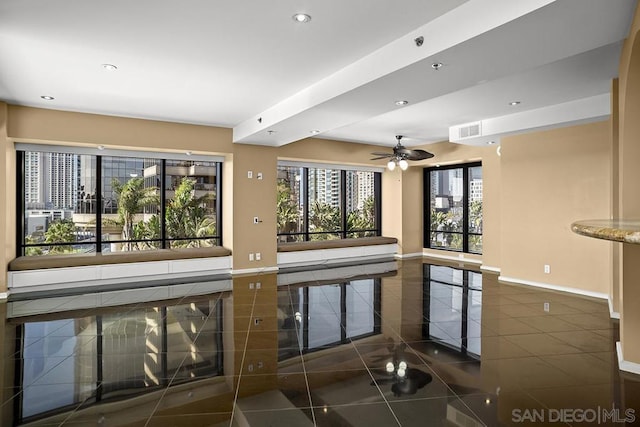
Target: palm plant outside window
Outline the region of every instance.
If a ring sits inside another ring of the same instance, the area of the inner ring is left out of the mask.
[[[424,247],[428,248],[482,254],[483,210],[482,187],[482,167],[480,163],[471,164],[457,165],[444,167],[428,168],[424,170],[425,214],[425,226]]]
[[[21,208],[18,224],[19,230],[18,243],[23,255],[43,255],[102,252],[137,251],[170,248],[208,247],[221,245],[220,225],[221,215],[220,199],[221,178],[221,163],[213,161],[167,159],[26,151],[18,150],[18,204]]]
[[[278,241],[287,242],[380,236],[380,172],[291,166],[280,165],[278,169],[277,192],[277,207]]]

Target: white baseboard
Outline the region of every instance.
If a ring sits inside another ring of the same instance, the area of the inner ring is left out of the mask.
[[[638,363],[626,361],[624,359],[622,349],[621,342],[617,341],[616,344],[616,353],[617,351],[619,369],[623,371],[632,373],[636,374],[640,374],[640,364]]]
[[[429,252],[423,252],[423,256],[425,257],[445,260],[465,263],[481,265],[483,260],[478,259],[468,258],[464,257],[464,254],[460,253],[459,256],[446,255],[436,254]]]
[[[504,282],[520,284],[552,290],[564,292],[586,296],[595,298],[604,299],[608,300],[608,294],[590,291],[574,288],[551,284],[520,279],[516,278],[508,277],[500,275],[497,279],[501,282]]]
[[[232,276],[249,275],[264,273],[271,273],[279,271],[279,267],[275,266],[270,267],[260,267],[256,268],[242,269],[232,270],[231,273]]]
[[[496,267],[485,265],[484,264],[479,268],[482,270],[491,272],[500,273],[501,271],[502,270],[498,267]]]
[[[608,297],[608,303],[610,314],[610,318],[616,319],[620,319],[620,313],[613,310],[613,303],[611,297]]]
[[[0,292],[0,300],[6,300],[8,297],[8,292]]]

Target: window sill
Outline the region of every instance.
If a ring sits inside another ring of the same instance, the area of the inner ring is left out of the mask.
[[[22,256],[15,259],[9,263],[9,271],[19,271],[36,270],[54,268],[62,268],[103,265],[131,263],[155,261],[163,261],[218,257],[231,256],[231,251],[223,247],[209,247],[207,248],[166,249],[143,251],[122,252],[101,254],[102,253],[41,256]]]
[[[282,243],[278,243],[277,250],[279,252],[289,252],[313,250],[356,247],[380,245],[397,244],[397,239],[388,237],[379,236],[375,237],[352,238],[346,239],[322,240],[300,242]]]

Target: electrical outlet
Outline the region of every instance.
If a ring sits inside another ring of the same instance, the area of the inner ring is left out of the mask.
[[[254,253],[249,253],[249,261],[254,261]]]
[[[258,172],[257,174],[257,178],[258,180],[262,180],[263,179],[263,175],[262,172]]]
[[[256,261],[260,261],[261,259],[261,252],[260,254],[259,252],[255,254],[255,257]]]
[[[258,224],[260,222],[259,220],[259,216],[258,218],[257,216],[253,218],[253,222],[254,224]]]
[[[254,368],[254,365],[253,364],[249,364],[247,368],[248,370],[248,372],[253,372]]]
[[[256,289],[261,289],[261,282],[256,282]]]
[[[545,302],[543,306],[543,308],[545,312],[549,312],[550,310],[550,304],[549,302]]]
[[[249,284],[249,288],[250,290],[254,289],[254,283],[252,282],[250,283]]]
[[[544,272],[545,274],[549,274],[550,272],[550,265],[546,264],[544,266]]]
[[[248,179],[252,179],[253,177],[253,171],[249,170],[248,172],[247,170],[247,177]]]

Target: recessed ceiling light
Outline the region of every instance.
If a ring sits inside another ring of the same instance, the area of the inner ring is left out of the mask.
[[[491,140],[493,141],[488,141],[487,143],[488,145],[492,145],[496,143],[496,141],[495,141]]]
[[[51,96],[41,96],[42,99],[47,100],[54,100],[55,98]]]
[[[513,101],[508,104],[511,106],[516,106],[522,103],[519,101]]]
[[[109,71],[113,71],[117,70],[117,66],[116,66],[112,64],[102,64],[102,66],[105,70]]]
[[[439,62],[434,62],[436,63],[432,63],[431,67],[435,70],[438,71],[443,65],[443,63]]]
[[[103,150],[106,148],[102,145],[98,145],[100,146],[97,146],[97,149],[102,151]]]
[[[403,106],[408,104],[409,102],[405,100],[397,100],[399,101],[395,101],[395,105],[399,106]]]
[[[311,16],[307,14],[299,13],[297,13],[293,15],[292,18],[295,22],[302,23],[306,23],[310,22],[311,18]]]
[[[184,153],[188,156],[191,156],[192,154],[192,152],[191,151],[187,151]]]
[[[270,135],[272,135],[276,133],[278,132],[274,130],[269,130],[266,132]]]
[[[316,135],[320,133],[320,130],[311,130],[310,133],[314,135]]]

